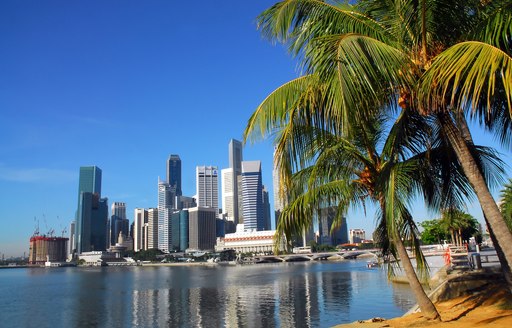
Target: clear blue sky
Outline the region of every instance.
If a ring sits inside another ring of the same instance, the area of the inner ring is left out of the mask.
[[[182,160],[183,192],[187,195],[195,194],[195,165],[216,165],[221,169],[228,166],[227,146],[231,137],[240,139],[249,116],[266,95],[283,83],[297,76],[296,66],[281,45],[273,46],[256,31],[255,17],[272,4],[273,0],[180,2],[176,1],[27,1],[5,0],[0,2],[0,162],[0,253],[17,256],[28,250],[28,241],[35,228],[34,217],[39,220],[41,233],[53,228],[59,233],[74,218],[77,196],[79,166],[96,165],[103,169],[102,195],[112,201],[126,201],[130,220],[135,207],[157,207],[157,178],[165,176],[165,163],[169,153],[179,154]],[[268,141],[244,147],[244,160],[262,160],[263,182],[272,190],[272,143]],[[361,212],[349,214],[349,228],[373,229],[373,212],[365,220]],[[419,209],[418,219],[430,217]]]

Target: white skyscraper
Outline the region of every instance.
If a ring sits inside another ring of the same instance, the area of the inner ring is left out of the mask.
[[[218,170],[216,166],[196,166],[196,181],[197,203],[197,207],[213,208],[218,211]]]
[[[134,211],[134,251],[137,252],[145,249],[144,245],[147,245],[147,233],[148,213],[146,209],[140,208],[136,208]]]
[[[242,143],[236,139],[231,139],[228,146],[229,158],[229,168],[223,169],[221,172],[222,213],[225,215],[226,219],[234,224],[242,223],[242,197],[241,192],[242,188],[241,184],[242,160]]]
[[[235,181],[233,180],[234,176],[233,172],[233,168],[227,168],[221,170],[221,179],[222,201],[222,213],[226,215],[226,219],[230,221],[235,221],[234,205],[234,185]]]
[[[172,197],[171,186],[167,182],[159,180],[158,185],[158,249],[164,252],[168,253],[170,250],[170,235],[172,207]]]
[[[149,208],[148,211],[148,245],[148,249],[157,249],[158,247],[158,209],[156,208]]]
[[[75,250],[75,233],[76,221],[72,221],[70,224],[69,229],[69,233],[68,252],[68,256],[71,260],[73,254]]]
[[[259,231],[264,229],[265,226],[264,221],[263,196],[263,192],[261,168],[261,161],[244,161],[242,164],[242,196],[243,208],[244,228],[248,230],[255,229]]]

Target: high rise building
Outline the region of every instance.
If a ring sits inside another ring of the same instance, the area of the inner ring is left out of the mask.
[[[168,253],[173,248],[170,246],[171,238],[170,236],[171,232],[171,215],[173,210],[172,205],[172,197],[171,188],[168,183],[163,181],[159,181],[158,184],[158,248],[162,251]]]
[[[243,223],[243,219],[241,218],[242,206],[241,182],[242,164],[243,159],[242,144],[239,140],[231,139],[229,143],[228,149],[229,157],[229,166],[232,170],[232,176],[231,180],[232,186],[231,190],[232,194],[232,220],[234,221],[235,225],[239,223]],[[228,214],[228,221],[230,216],[228,212],[224,212]]]
[[[349,238],[348,237],[347,225],[346,218],[341,218],[341,221],[338,227],[335,226],[335,229],[332,229],[335,222],[337,211],[337,206],[331,206],[320,210],[318,219],[319,239],[318,243],[331,246],[336,246],[342,244],[348,243]]]
[[[134,211],[134,231],[133,235],[134,243],[134,251],[137,252],[141,250],[147,250],[148,244],[148,212],[145,208],[136,208]]]
[[[182,194],[181,166],[181,160],[179,156],[175,154],[171,154],[167,161],[167,182],[175,193],[175,196],[181,196]]]
[[[174,211],[171,216],[171,246],[172,246],[171,250],[176,251],[180,251],[180,241],[181,233],[180,229],[181,219],[181,214],[182,210],[178,211]]]
[[[234,179],[235,178],[233,168],[227,168],[221,170],[221,181],[222,203],[222,213],[226,215],[226,220],[235,222],[235,206],[237,207],[235,199],[239,198],[234,192],[235,187],[234,186],[235,182]],[[238,207],[237,210],[238,213]]]
[[[67,248],[68,238],[61,237],[45,236],[41,236],[35,235],[30,238],[29,258],[28,265],[43,265],[47,262],[66,262],[67,253]]]
[[[156,208],[150,208],[146,211],[148,212],[148,240],[148,244],[147,249],[157,249],[158,247],[158,209]]]
[[[280,190],[281,183],[280,182],[280,175],[279,168],[277,160],[275,156],[276,152],[274,148],[273,171],[273,190],[274,206],[275,224],[276,229],[279,221],[280,214],[283,210],[285,201],[282,199],[283,194]]]
[[[126,203],[122,202],[113,202],[111,206],[110,231],[110,245],[112,246],[116,244],[120,231],[125,237],[129,236],[129,231],[130,225],[126,215]]]
[[[175,210],[180,210],[198,206],[197,205],[196,200],[196,199],[192,197],[184,196],[176,196],[176,202],[175,200],[176,206]]]
[[[167,180],[166,180],[169,185],[170,189],[169,190],[172,210],[177,208],[176,197],[182,195],[181,167],[181,160],[179,156],[175,154],[171,154],[167,161]]]
[[[80,200],[80,193],[85,192],[97,193],[101,196],[101,190],[102,170],[95,166],[88,166],[84,167],[80,167],[79,183],[78,196],[78,203]]]
[[[216,166],[196,166],[196,179],[197,201],[197,207],[211,208],[215,209],[216,213],[218,210],[218,171]]]
[[[242,168],[241,162],[243,161],[242,144],[240,141],[234,139],[231,139],[229,145],[229,167],[234,169],[235,173],[240,174],[241,174]]]
[[[189,246],[189,214],[188,209],[185,209],[180,211],[180,240],[179,238],[180,244],[180,249],[181,251],[185,251]]]
[[[78,254],[89,251],[96,250],[105,250],[107,245],[108,200],[105,198],[101,198],[101,183],[102,173],[101,169],[95,166],[89,166],[85,167],[80,167],[79,186],[78,191],[78,203],[76,215],[75,238],[75,248]]]
[[[75,241],[76,225],[76,221],[72,221],[70,224],[69,229],[69,233],[68,252],[68,256],[71,260],[73,255],[73,254],[75,251],[76,244]]]
[[[365,230],[363,229],[350,229],[349,232],[349,242],[352,244],[360,243],[364,240],[366,239],[365,236]]]
[[[263,230],[272,230],[271,223],[270,205],[269,200],[269,194],[264,185],[262,189],[263,215],[263,221],[264,223]]]
[[[91,251],[101,251],[106,250],[108,239],[107,235],[108,213],[108,200],[105,198],[100,198],[99,193],[81,192],[77,217],[78,219],[76,238],[77,247],[76,249],[78,254]]]
[[[242,202],[244,226],[246,230],[258,230],[256,231],[264,230],[263,192],[261,168],[261,161],[244,161],[242,164]]]
[[[216,225],[217,211],[213,208],[208,208],[197,207],[188,209],[189,221],[189,248],[195,250],[214,250],[216,239]]]

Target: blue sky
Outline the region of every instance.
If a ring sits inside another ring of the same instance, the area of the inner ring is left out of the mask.
[[[187,195],[195,194],[195,165],[217,165],[220,169],[228,166],[227,146],[231,137],[240,139],[249,117],[258,104],[275,88],[298,75],[296,65],[283,47],[264,40],[256,29],[255,17],[275,2],[270,0],[177,2],[173,1],[22,1],[6,0],[0,2],[0,150],[0,253],[10,256],[28,251],[28,239],[35,229],[35,216],[43,233],[53,227],[58,234],[73,219],[76,207],[79,166],[98,165],[103,171],[102,195],[112,201],[126,201],[130,220],[135,207],[157,207],[157,176],[165,177],[165,161],[170,153],[179,154],[182,160],[183,193]],[[244,147],[244,160],[262,160],[263,183],[272,189],[272,142],[266,141]],[[360,211],[349,215],[349,228],[373,229],[373,213],[363,220],[364,214]],[[432,217],[418,208],[416,213],[419,219]],[[492,144],[491,138],[485,137],[485,143]]]

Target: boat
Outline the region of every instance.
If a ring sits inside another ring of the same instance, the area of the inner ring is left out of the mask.
[[[367,268],[371,269],[370,268],[378,267],[378,265],[379,265],[377,261],[368,261],[367,264]]]

